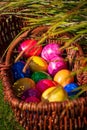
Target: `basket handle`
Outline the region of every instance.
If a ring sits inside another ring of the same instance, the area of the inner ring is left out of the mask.
[[[13,50],[18,43],[25,37],[27,36],[29,31],[27,31],[25,32],[19,36],[16,40],[13,41],[9,48],[7,53],[6,58],[5,64],[7,65],[10,64],[10,58],[13,51]]]

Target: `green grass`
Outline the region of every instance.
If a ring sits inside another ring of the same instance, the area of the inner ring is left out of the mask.
[[[2,85],[0,80],[0,130],[24,130],[15,120],[14,115],[9,105],[9,104],[4,101],[4,99],[3,90]]]

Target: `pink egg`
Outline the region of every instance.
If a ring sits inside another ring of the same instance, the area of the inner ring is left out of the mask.
[[[48,79],[43,79],[39,81],[36,85],[36,89],[40,91],[42,93],[48,88],[54,86],[56,86],[58,83]]]
[[[66,61],[62,60],[64,59],[59,58],[59,61],[58,59],[50,62],[48,66],[48,73],[52,76],[53,76],[59,71],[62,69],[67,69],[67,65]]]
[[[28,39],[24,41],[20,44],[20,45],[18,49],[19,52],[24,51],[22,50],[26,50],[24,52],[24,56],[27,57],[31,56],[36,55],[38,56],[41,52],[42,50],[42,46],[41,45],[37,45],[37,41],[32,39]]]
[[[51,59],[50,62],[53,61],[64,61],[64,58],[61,56],[57,55]]]
[[[60,45],[56,43],[49,43],[51,44],[47,44],[43,49],[41,53],[42,58],[43,58],[49,62],[55,57],[58,55],[61,55],[62,53],[62,51],[60,49]]]
[[[35,102],[39,103],[40,101],[40,99],[36,97],[32,96],[27,98],[26,98],[25,102],[29,103],[30,102]]]

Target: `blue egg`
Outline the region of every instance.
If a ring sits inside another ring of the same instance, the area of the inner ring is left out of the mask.
[[[77,91],[78,85],[75,83],[71,83],[67,85],[64,87],[64,89],[68,94],[70,96],[76,95],[79,91],[78,89]]]
[[[25,73],[23,72],[22,71],[25,65],[25,62],[21,61],[19,61],[15,63],[12,65],[12,72],[14,80],[15,81],[16,81],[21,78],[28,77],[32,76],[31,75],[31,73],[30,69],[27,69]]]

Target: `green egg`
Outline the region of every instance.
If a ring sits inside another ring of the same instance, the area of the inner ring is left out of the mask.
[[[37,84],[38,81],[44,79],[48,79],[52,80],[52,78],[48,73],[41,71],[37,71],[39,72],[34,72],[31,77],[33,81],[34,80]]]

